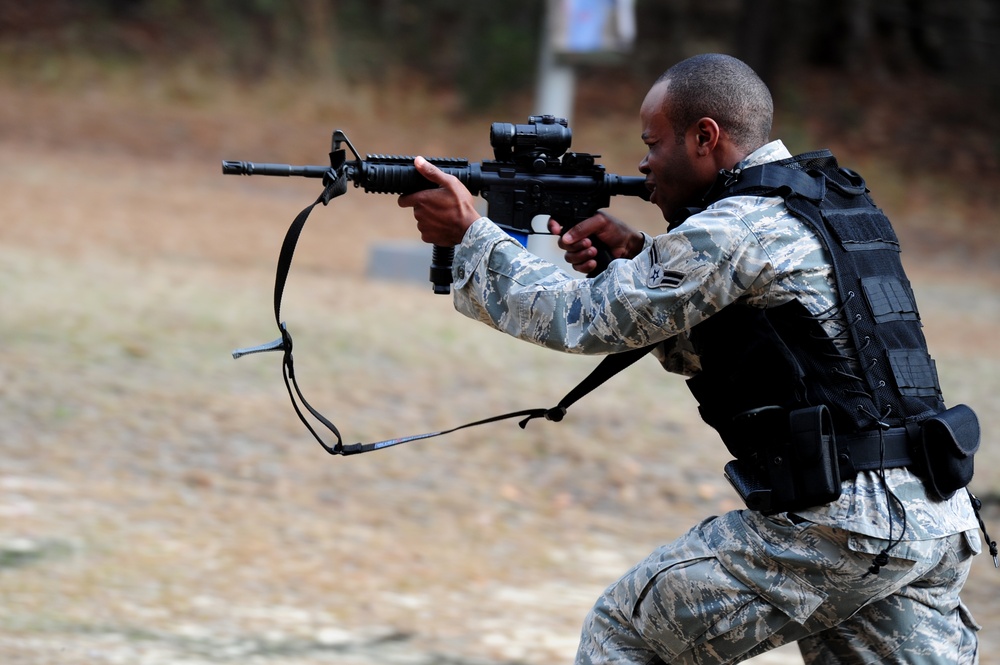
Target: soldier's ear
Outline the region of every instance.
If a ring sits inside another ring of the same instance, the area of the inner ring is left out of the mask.
[[[695,134],[696,147],[699,154],[707,154],[713,151],[721,136],[721,130],[718,124],[711,118],[705,117],[698,120],[693,127]]]

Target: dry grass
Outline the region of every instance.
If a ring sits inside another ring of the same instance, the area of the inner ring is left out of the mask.
[[[288,221],[317,194],[317,183],[221,177],[221,157],[308,162],[325,154],[329,115],[347,115],[348,105],[320,95],[315,108],[282,92],[223,89],[208,100],[189,95],[170,106],[162,89],[127,95],[110,84],[68,97],[23,86],[8,87],[0,120],[0,214],[0,660],[8,664],[426,662],[485,659],[543,663],[571,659],[581,618],[600,589],[648,551],[702,517],[737,505],[720,476],[725,450],[698,420],[682,382],[642,363],[576,407],[564,423],[497,424],[356,458],[329,458],[309,437],[287,404],[276,356],[230,360],[229,350],[275,337],[270,309],[273,263]],[[340,425],[348,443],[432,430],[509,410],[552,404],[595,364],[593,360],[561,356],[520,344],[453,314],[450,303],[423,288],[368,281],[361,277],[371,242],[412,236],[411,223],[391,200],[351,193],[310,220],[288,290],[284,314],[296,336],[300,380],[310,400]],[[996,438],[1000,428],[1000,272],[989,247],[964,256],[920,251],[909,262],[930,338],[951,401],[967,401],[982,413],[986,435],[977,486],[983,494],[1000,491]],[[465,120],[451,140],[435,123],[385,129],[388,115],[435,118],[427,106],[382,108],[371,91],[342,126],[377,150],[484,156],[487,121]],[[982,622],[995,624],[1000,577],[983,558],[976,562],[967,600]],[[987,629],[984,659],[999,645]]]

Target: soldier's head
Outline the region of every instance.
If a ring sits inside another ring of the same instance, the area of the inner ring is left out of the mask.
[[[660,207],[666,217],[679,208],[695,203],[714,181],[719,170],[732,167],[751,152],[768,141],[773,117],[773,103],[767,86],[750,67],[738,59],[723,54],[703,54],[683,61],[671,67],[657,80],[648,93],[640,110],[643,140],[649,150],[639,166],[653,192],[651,200]]]

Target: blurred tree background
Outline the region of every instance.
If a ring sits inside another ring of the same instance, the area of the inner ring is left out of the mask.
[[[824,145],[893,162],[905,171],[944,176],[968,188],[968,196],[996,204],[1000,167],[1000,74],[993,57],[1000,42],[1000,3],[995,0],[839,0],[636,0],[638,35],[630,56],[613,61],[578,65],[577,107],[581,118],[634,113],[650,82],[670,64],[696,52],[719,51],[735,54],[752,64],[771,85],[780,111],[778,128],[794,148],[809,149]],[[452,114],[487,114],[503,102],[529,98],[534,89],[545,1],[463,2],[449,0],[0,0],[0,69],[40,84],[59,85],[66,70],[58,63],[83,58],[109,69],[167,67],[183,63],[206,77],[222,77],[249,85],[276,78],[307,83],[335,79],[345,86],[418,84],[452,102],[446,111]],[[798,131],[811,145],[793,145]]]

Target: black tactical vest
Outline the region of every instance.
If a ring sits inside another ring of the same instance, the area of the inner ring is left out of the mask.
[[[704,421],[717,430],[734,456],[741,459],[755,453],[769,426],[767,414],[786,414],[800,408],[827,405],[837,435],[911,426],[945,409],[934,362],[929,356],[913,294],[900,262],[898,241],[888,219],[870,198],[862,177],[839,166],[832,154],[824,150],[735,172],[724,172],[703,202],[705,206],[725,197],[740,195],[781,196],[792,213],[815,231],[831,259],[840,303],[819,317],[813,315],[798,301],[767,310],[734,303],[692,329],[690,338],[702,361],[702,371],[688,382]],[[839,317],[847,324],[841,335],[847,342],[839,347],[820,324],[825,317]]]

